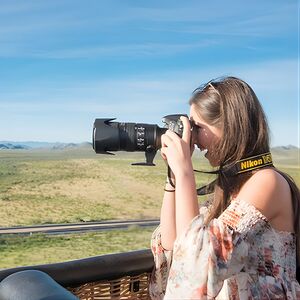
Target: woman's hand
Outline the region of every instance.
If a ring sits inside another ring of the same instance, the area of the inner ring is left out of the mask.
[[[183,124],[183,134],[181,139],[175,132],[168,130],[166,132],[161,138],[162,145],[161,150],[161,154],[164,160],[166,160],[176,178],[181,175],[185,175],[193,172],[191,157],[192,152],[190,144],[191,142],[191,128],[190,123],[187,117],[182,116],[180,119]]]

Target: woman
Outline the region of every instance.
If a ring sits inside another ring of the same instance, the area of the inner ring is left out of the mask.
[[[271,166],[266,166],[238,174],[230,175],[227,171],[240,160],[270,152],[269,143],[268,127],[263,110],[255,94],[249,85],[238,78],[227,77],[217,81],[211,81],[203,87],[195,90],[190,101],[190,121],[182,116],[184,130],[182,138],[169,130],[162,137],[161,155],[166,161],[172,171],[171,183],[167,180],[162,206],[160,226],[153,233],[151,246],[155,261],[155,266],[149,287],[151,299],[300,299],[300,286],[296,279],[296,259],[300,262],[300,196],[298,188],[290,177]],[[210,204],[199,208],[191,156],[194,145],[207,152],[205,156],[213,167],[218,167],[219,171],[214,189],[213,199]]]

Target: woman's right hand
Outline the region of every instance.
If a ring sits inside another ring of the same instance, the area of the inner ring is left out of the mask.
[[[161,138],[162,145],[161,150],[161,155],[163,159],[167,162],[171,169],[174,174],[175,178],[182,174],[189,173],[193,171],[191,159],[191,148],[190,144],[191,138],[191,129],[189,120],[185,117],[181,117],[182,122],[184,128],[182,138],[179,137],[175,132],[168,130],[166,132]]]

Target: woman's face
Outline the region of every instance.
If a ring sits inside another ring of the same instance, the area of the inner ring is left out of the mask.
[[[197,112],[194,104],[192,104],[190,110],[190,120],[194,122],[195,125],[192,136],[192,143],[198,147],[202,151],[207,151],[205,156],[209,161],[212,166],[218,166],[219,164],[218,158],[214,154],[214,145],[220,140],[221,136],[221,131],[217,126],[212,126],[205,122]]]

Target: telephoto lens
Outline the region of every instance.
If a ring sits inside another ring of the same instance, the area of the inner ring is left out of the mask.
[[[182,114],[176,114],[163,117],[162,122],[165,123],[165,127],[161,128],[155,124],[133,123],[127,123],[113,122],[116,118],[101,118],[95,120],[93,128],[93,147],[96,153],[111,154],[111,151],[145,151],[146,162],[142,163],[135,163],[132,165],[141,165],[154,166],[153,160],[156,154],[157,150],[161,148],[161,137],[168,129],[174,131],[181,137],[183,132],[183,125],[180,119],[181,116],[187,116]]]
[[[161,136],[168,128],[161,128],[154,124],[132,123],[127,123],[113,122],[114,118],[102,118],[95,120],[93,130],[93,147],[96,153],[108,153],[111,151],[146,151],[150,147],[154,150],[158,150],[161,146]]]

